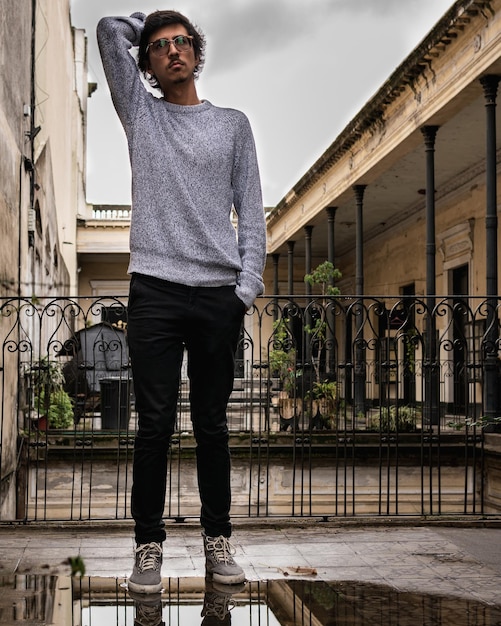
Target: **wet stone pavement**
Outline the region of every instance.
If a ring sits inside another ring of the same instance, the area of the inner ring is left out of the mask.
[[[233,541],[237,551],[237,560],[246,570],[247,582],[239,587],[218,586],[206,579],[200,530],[195,524],[171,525],[164,547],[163,593],[151,598],[136,597],[127,591],[125,581],[131,567],[133,544],[130,526],[118,525],[12,526],[0,525],[0,624],[18,624],[66,626],[150,626],[188,624],[215,625],[319,625],[413,625],[501,626],[501,526],[480,524],[394,526],[390,524],[358,525],[309,521],[303,524],[268,524],[236,523]],[[72,578],[70,561],[78,572]]]

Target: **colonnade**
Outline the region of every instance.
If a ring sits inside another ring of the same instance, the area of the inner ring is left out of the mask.
[[[484,379],[483,400],[483,412],[486,417],[498,417],[499,339],[497,307],[498,287],[498,249],[496,130],[496,102],[500,75],[485,75],[480,78],[484,96],[486,112],[485,172],[486,202],[485,222],[486,234],[486,294],[489,304],[483,354]],[[427,318],[424,378],[424,391],[429,414],[427,418],[430,424],[439,424],[439,383],[436,332],[436,318],[432,313],[436,296],[435,170],[435,147],[440,128],[433,125],[426,125],[421,128],[426,158],[425,216],[426,224],[426,289],[425,298],[430,314]],[[364,277],[364,195],[367,185],[357,184],[352,187],[356,203],[355,282],[355,296],[362,298],[365,294]],[[325,210],[327,218],[327,243],[328,259],[335,267],[335,228],[336,206],[327,206]],[[365,402],[365,380],[362,368],[354,368],[354,401],[357,409],[363,409]],[[313,224],[303,226],[305,249],[304,269],[306,274],[311,273],[313,252],[312,247]],[[287,240],[288,296],[294,297],[294,252],[296,240]],[[276,296],[279,292],[279,272],[280,254],[276,252],[271,255],[273,262],[273,289]],[[305,296],[311,296],[311,285],[305,282]],[[363,363],[363,354],[356,354],[356,360]]]

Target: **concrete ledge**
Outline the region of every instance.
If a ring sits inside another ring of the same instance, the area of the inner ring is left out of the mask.
[[[382,517],[330,517],[326,519],[322,517],[272,518],[232,518],[233,527],[236,533],[240,529],[244,530],[317,527],[336,528],[407,527],[426,527],[483,528],[501,528],[501,515],[491,516],[418,516]],[[63,529],[74,530],[83,529],[87,532],[116,532],[133,529],[134,524],[133,520],[99,520],[97,521],[34,521],[27,522],[21,521],[0,521],[0,531],[7,529],[28,529],[36,531],[53,531],[57,529]],[[182,532],[187,528],[200,528],[199,519],[193,517],[181,522],[170,520],[165,520],[166,528],[169,533],[176,532]]]

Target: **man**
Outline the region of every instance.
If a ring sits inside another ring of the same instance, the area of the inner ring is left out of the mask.
[[[183,351],[187,349],[191,415],[196,443],[198,483],[201,501],[201,520],[207,571],[216,583],[240,584],[246,577],[232,556],[230,510],[230,462],[226,408],[233,387],[234,357],[243,317],[263,289],[262,276],[265,259],[265,222],[254,141],[247,117],[239,111],[217,107],[198,97],[195,80],[204,63],[205,38],[186,17],[174,11],[157,11],[146,17],[140,12],[128,17],[106,17],[99,21],[97,32],[102,59],[113,100],[127,137],[132,171],[132,205],[129,272],[131,276],[128,317],[128,335],[139,425],[135,441],[131,508],[135,523],[135,565],[127,586],[136,593],[157,593],[161,588],[162,544],[166,536],[162,519],[165,497],[168,447],[174,428]],[[144,78],[160,90],[160,99],[145,89]],[[230,219],[232,206],[238,215],[238,235]],[[131,52],[138,45],[138,66]]]

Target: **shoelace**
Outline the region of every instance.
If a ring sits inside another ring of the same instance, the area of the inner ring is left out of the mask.
[[[136,619],[145,620],[142,624],[150,624],[154,626],[157,626],[160,622],[162,615],[162,607],[160,603],[158,606],[146,606],[143,604],[138,604],[136,611]]]
[[[202,612],[202,617],[207,616],[215,616],[222,622],[228,613],[234,608],[235,604],[230,594],[221,594],[211,593],[205,595],[204,602],[204,606]]]
[[[233,560],[232,556],[236,553],[236,549],[226,537],[222,536],[218,537],[206,537],[208,550],[218,562],[222,562],[228,564],[232,564]]]
[[[156,570],[159,568],[160,560],[162,553],[162,546],[158,543],[152,542],[150,543],[141,545],[136,548],[136,555],[139,555],[139,561],[137,566],[140,571],[151,570]]]

